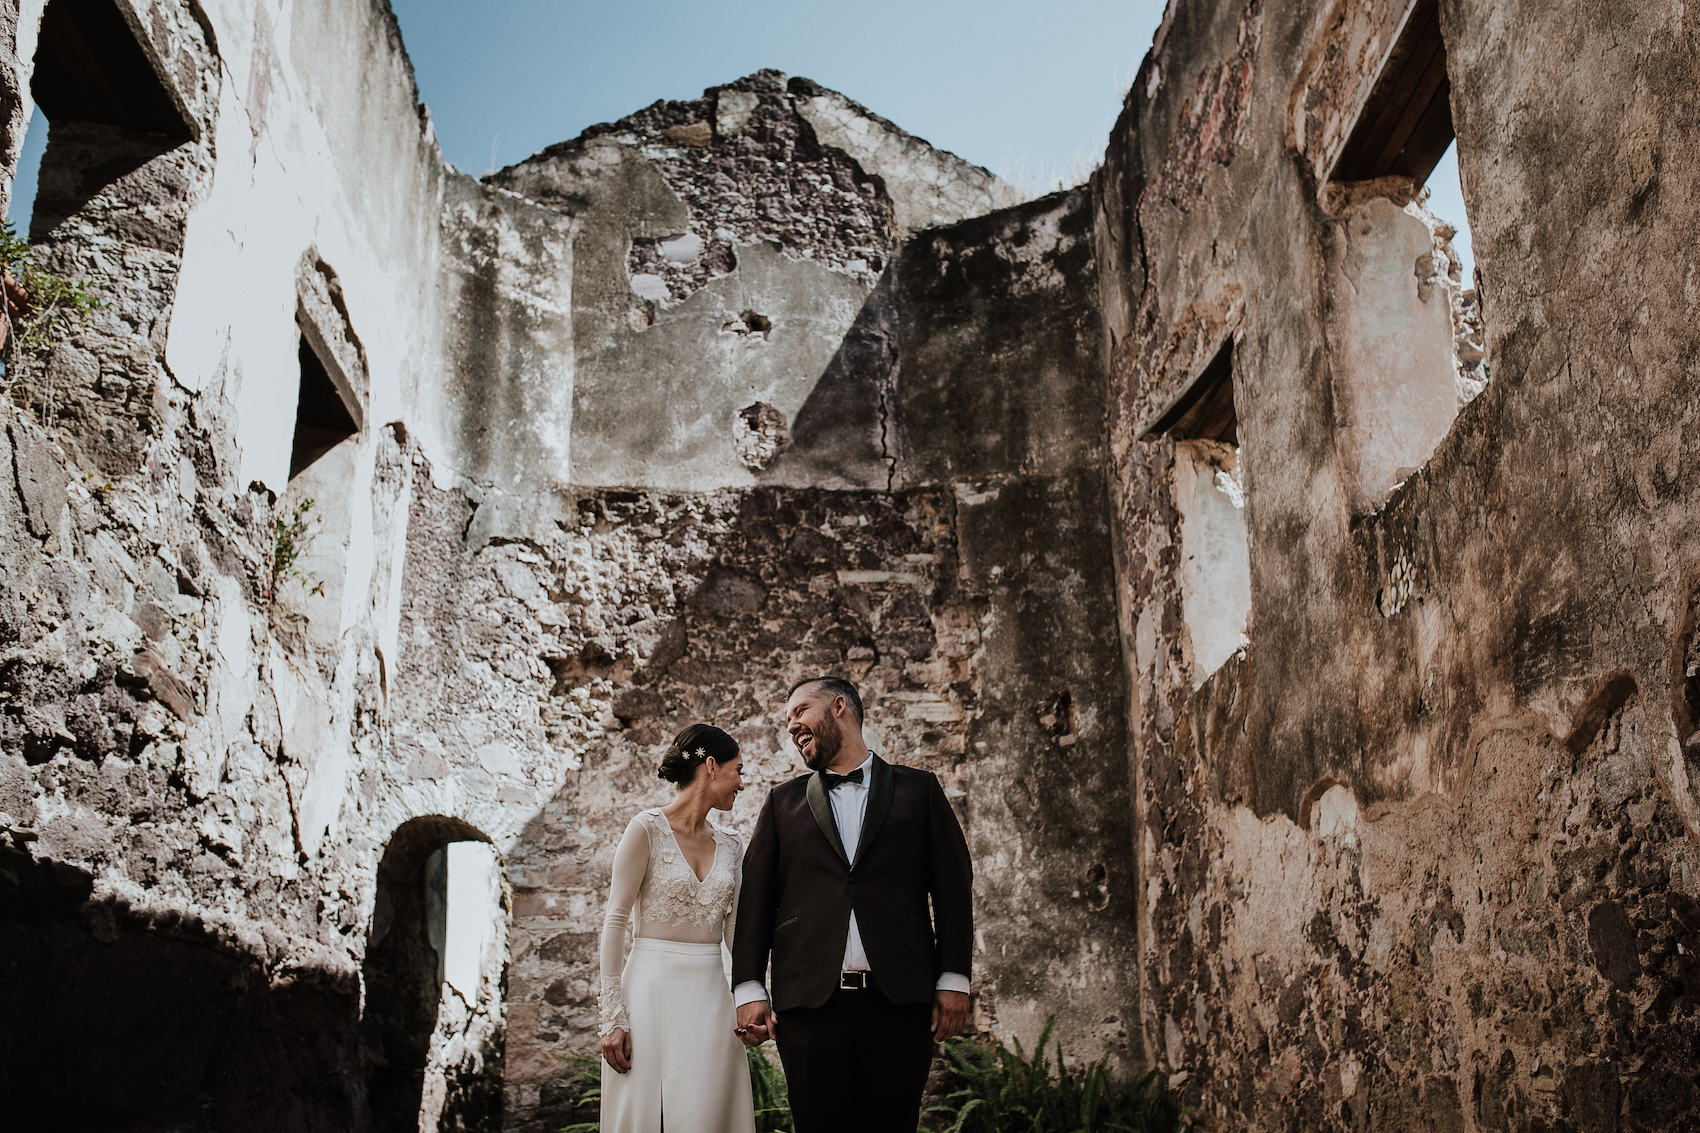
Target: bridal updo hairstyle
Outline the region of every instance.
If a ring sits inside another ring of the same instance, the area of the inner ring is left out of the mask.
[[[708,758],[713,758],[722,765],[736,758],[739,752],[739,744],[724,731],[711,725],[699,723],[687,727],[677,734],[662,759],[657,772],[659,778],[683,786],[692,780],[698,767]]]

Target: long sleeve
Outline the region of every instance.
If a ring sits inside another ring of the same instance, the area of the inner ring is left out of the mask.
[[[631,911],[639,895],[648,870],[650,855],[649,836],[642,822],[635,818],[629,825],[615,853],[610,891],[600,941],[601,982],[599,1000],[599,1035],[605,1035],[618,1028],[630,1031],[630,1023],[621,981]]]
[[[929,886],[933,903],[936,940],[935,971],[968,977],[972,970],[973,928],[972,901],[972,865],[963,831],[936,777],[930,777],[929,803],[930,863]]]
[[[737,939],[733,949],[733,982],[741,991],[735,998],[743,998],[741,985],[755,983],[765,986],[779,892],[778,841],[771,792],[760,813],[742,864],[739,895],[735,905],[737,912]]]
[[[741,841],[734,839],[734,887],[730,903],[723,922],[722,941],[729,955],[734,945],[738,905],[741,893],[743,877],[742,846]]]

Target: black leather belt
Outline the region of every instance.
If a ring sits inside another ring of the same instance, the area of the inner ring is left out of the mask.
[[[873,986],[873,982],[870,971],[847,971],[840,973],[840,981],[838,986],[840,990],[866,990]]]

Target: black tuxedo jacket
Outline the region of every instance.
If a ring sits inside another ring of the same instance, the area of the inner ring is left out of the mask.
[[[889,764],[875,756],[859,846],[843,847],[821,777],[814,772],[782,784],[769,793],[746,851],[733,950],[733,984],[763,980],[772,956],[772,1005],[776,1010],[823,1005],[838,986],[852,909],[874,977],[883,993],[895,1002],[930,1002],[941,971],[971,975],[972,925],[972,869],[964,835],[936,777],[930,772]]]

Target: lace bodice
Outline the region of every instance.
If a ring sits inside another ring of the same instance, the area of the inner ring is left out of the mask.
[[[645,823],[649,836],[649,866],[638,897],[638,936],[662,935],[647,930],[665,925],[697,927],[715,934],[707,939],[716,939],[726,918],[738,878],[738,840],[734,834],[711,825],[717,849],[708,874],[700,883],[679,845],[668,820],[658,807],[641,813],[637,818]],[[670,933],[665,939],[684,939]]]
[[[628,923],[636,923],[636,936],[694,943],[732,943],[737,894],[741,878],[742,845],[736,834],[709,823],[716,849],[707,875],[699,882],[661,809],[656,807],[634,816],[617,850],[601,941],[601,974],[599,1034],[630,1027],[621,975],[624,964]],[[637,916],[629,918],[635,905]]]

